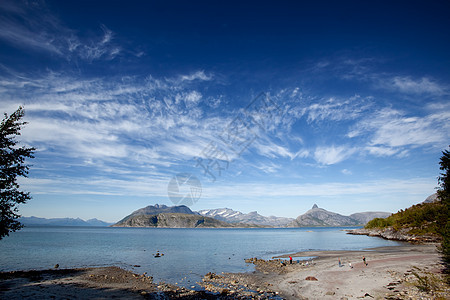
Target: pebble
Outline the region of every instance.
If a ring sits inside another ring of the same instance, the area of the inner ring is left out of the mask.
[[[318,281],[318,279],[312,276],[309,276],[305,278],[305,280],[314,281]]]

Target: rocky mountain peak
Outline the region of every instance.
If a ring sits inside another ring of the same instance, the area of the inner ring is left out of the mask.
[[[319,208],[317,204],[314,204],[312,208],[312,209]]]
[[[257,211],[253,211],[249,213],[244,213],[230,209],[210,209],[208,210],[202,210],[198,212],[201,215],[214,218],[218,220],[233,223],[254,224],[258,225],[267,226],[283,227],[294,220],[290,218],[276,217],[267,217],[260,215]]]
[[[439,194],[435,193],[431,195],[426,198],[425,201],[421,202],[424,203],[432,203],[436,201],[437,201],[438,197],[438,195]]]

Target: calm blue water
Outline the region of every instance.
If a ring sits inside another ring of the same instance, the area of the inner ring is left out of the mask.
[[[136,228],[82,227],[28,227],[14,233],[0,241],[0,270],[48,269],[58,263],[63,268],[116,265],[139,273],[148,272],[157,281],[163,281],[188,286],[192,285],[208,272],[244,272],[253,270],[253,266],[245,263],[244,258],[256,257],[266,259],[273,256],[307,250],[360,250],[373,247],[398,245],[400,243],[373,237],[348,235],[340,228],[293,228],[259,229],[182,229]],[[158,259],[153,256],[158,250],[166,255]]]

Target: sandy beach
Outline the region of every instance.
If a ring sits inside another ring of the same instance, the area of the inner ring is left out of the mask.
[[[208,290],[214,290],[214,284],[226,282],[258,290],[263,294],[273,292],[285,299],[429,299],[449,299],[450,295],[447,287],[443,285],[441,275],[442,267],[435,243],[425,245],[410,245],[369,249],[365,251],[318,251],[302,252],[290,254],[293,257],[317,257],[309,262],[289,264],[289,254],[268,261],[252,259],[257,271],[252,274],[221,274],[215,279],[206,281],[204,285]],[[435,292],[426,292],[427,287],[420,288],[426,281],[430,286]],[[365,255],[367,266],[362,262]],[[339,258],[342,262],[339,267]],[[419,277],[424,281],[420,282]]]
[[[109,298],[132,299],[314,299],[450,299],[448,288],[443,285],[441,277],[442,266],[435,244],[376,248],[365,251],[315,251],[294,253],[290,254],[294,258],[294,264],[289,264],[288,254],[269,260],[251,259],[246,261],[255,264],[256,271],[250,273],[220,274],[208,273],[200,283],[206,291],[196,291],[162,283],[154,283],[149,274],[137,274],[115,267],[91,268],[60,270],[6,272],[0,273],[0,299],[105,299]],[[315,257],[312,261],[297,263],[297,257]],[[365,256],[367,265],[361,260]]]
[[[290,272],[274,281],[274,286],[280,290],[286,299],[297,299],[301,298],[318,299],[326,298],[335,299],[387,298],[416,299],[423,297],[429,297],[433,300],[435,295],[427,295],[415,287],[413,283],[417,281],[417,277],[412,273],[414,272],[420,276],[439,276],[442,267],[440,263],[439,255],[436,250],[436,245],[409,245],[405,246],[376,248],[365,251],[336,251],[295,253],[291,256],[317,256],[313,266]],[[318,281],[309,281],[304,279],[308,276],[314,277]],[[363,255],[366,259],[367,265],[363,262]],[[342,262],[339,267],[339,258]]]

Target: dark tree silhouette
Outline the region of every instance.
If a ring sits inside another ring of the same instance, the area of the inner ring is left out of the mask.
[[[443,208],[440,213],[440,217],[438,220],[440,226],[442,238],[441,249],[443,256],[444,263],[446,268],[447,278],[447,282],[450,283],[450,221],[448,217],[450,210],[450,153],[447,149],[442,152],[442,155],[440,163],[440,169],[442,172],[439,177],[438,180],[440,187],[438,190],[438,196],[443,205]]]
[[[0,126],[0,240],[11,232],[18,230],[24,226],[16,220],[19,218],[17,205],[25,202],[31,199],[30,193],[19,190],[20,186],[17,182],[17,177],[27,177],[29,168],[25,163],[25,158],[33,158],[33,152],[36,148],[18,147],[18,142],[15,138],[21,134],[20,131],[26,122],[20,121],[24,115],[23,107],[19,107],[14,113],[9,116],[5,113]]]

